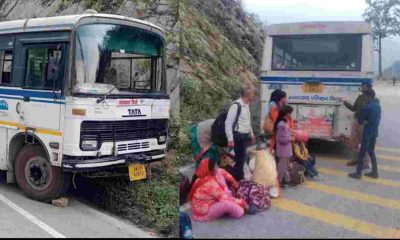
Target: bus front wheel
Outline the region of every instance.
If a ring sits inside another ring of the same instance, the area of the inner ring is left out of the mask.
[[[58,167],[52,166],[42,147],[37,145],[28,145],[23,148],[16,159],[15,168],[16,179],[19,186],[27,196],[38,201],[49,202],[52,200],[57,198],[65,192],[69,183],[69,177]]]

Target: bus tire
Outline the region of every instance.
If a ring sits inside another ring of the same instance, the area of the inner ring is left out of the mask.
[[[63,172],[60,167],[52,166],[46,154],[41,146],[37,145],[26,145],[20,152],[15,163],[15,172],[17,183],[24,193],[30,198],[44,202],[49,202],[61,196],[67,190],[69,183],[69,175]]]

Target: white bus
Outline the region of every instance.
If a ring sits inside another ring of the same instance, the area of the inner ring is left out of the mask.
[[[340,141],[345,141],[349,140],[353,118],[353,113],[344,106],[341,101],[346,100],[352,104],[360,93],[359,89],[362,83],[373,83],[373,46],[372,29],[369,23],[357,21],[349,22],[312,22],[281,24],[268,26],[261,70],[261,91],[262,111],[261,122],[263,122],[270,95],[275,89],[281,89],[287,93],[289,104],[294,107],[294,117],[297,128],[307,131],[312,138]]]
[[[59,196],[69,183],[72,173],[82,173],[99,176],[106,173],[129,174],[131,180],[146,178],[146,167],[150,162],[161,160],[165,157],[170,103],[166,90],[165,47],[164,33],[161,28],[144,21],[120,16],[103,14],[83,14],[78,15],[29,19],[4,22],[0,22],[0,170],[7,171],[7,182],[17,182],[20,187],[29,197],[42,201],[48,201]]]

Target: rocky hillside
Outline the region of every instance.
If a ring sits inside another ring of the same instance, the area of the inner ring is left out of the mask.
[[[179,141],[179,149],[185,159],[190,151],[190,143],[189,130],[191,123],[210,118],[215,118],[221,108],[225,106],[238,96],[237,91],[241,84],[257,84],[257,75],[262,56],[263,36],[262,25],[255,16],[245,13],[239,1],[229,0],[208,1],[190,0],[181,3],[179,8],[181,28],[180,53],[182,78],[181,83],[181,103]],[[258,104],[253,104],[254,127],[257,127],[258,117]]]
[[[175,154],[170,153],[166,164],[162,170],[156,169],[154,179],[161,179],[161,184],[152,180],[144,184],[132,184],[119,182],[110,186],[111,182],[107,181],[100,184],[103,188],[108,189],[104,195],[106,199],[103,203],[106,209],[119,214],[125,213],[129,219],[135,219],[146,226],[155,226],[159,233],[170,234],[177,228],[177,184],[177,168],[181,165],[190,160],[190,142],[189,129],[192,123],[204,119],[216,117],[221,107],[232,101],[237,95],[238,89],[242,83],[257,85],[257,76],[262,54],[263,38],[263,25],[254,15],[246,13],[243,9],[240,0],[0,0],[0,17],[2,21],[8,20],[62,15],[79,14],[90,8],[102,13],[113,13],[149,21],[165,29],[167,41],[167,66],[168,90],[171,95],[171,103],[173,107],[173,117],[171,123],[172,148],[176,149]],[[253,110],[254,123],[258,122],[258,105],[254,103]],[[141,205],[133,204],[137,202],[143,202],[148,204]],[[166,165],[167,173],[163,172]],[[127,197],[117,197],[122,194]]]

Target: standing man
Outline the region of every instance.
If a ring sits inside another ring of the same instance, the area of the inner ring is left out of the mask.
[[[359,157],[358,150],[359,152],[359,146],[361,142],[363,127],[363,126],[358,123],[358,118],[361,113],[363,108],[366,106],[370,99],[371,98],[366,95],[366,91],[372,89],[372,85],[369,83],[363,83],[361,87],[361,90],[362,94],[358,96],[358,97],[353,105],[346,101],[344,101],[344,105],[350,110],[355,113],[354,114],[354,120],[352,125],[351,134],[350,147],[352,148],[353,152],[353,156],[351,161],[347,163],[347,166],[353,166],[357,165]],[[364,164],[364,169],[368,169],[369,168],[369,164],[366,160]]]
[[[395,86],[396,80],[396,79],[393,75],[393,86]]]
[[[358,118],[359,124],[366,124],[363,131],[361,147],[359,155],[359,160],[356,172],[349,174],[349,177],[357,179],[361,179],[361,175],[363,166],[364,157],[368,151],[372,164],[372,171],[364,176],[375,178],[377,179],[379,176],[378,174],[377,161],[375,153],[375,148],[376,140],[378,136],[378,130],[380,122],[381,116],[381,107],[377,98],[375,98],[375,93],[373,89],[369,89],[366,93],[371,99],[361,113]]]
[[[250,86],[245,86],[241,88],[241,98],[235,101],[241,105],[241,109],[240,114],[237,119],[237,123],[235,124],[238,111],[238,104],[232,104],[228,112],[227,117],[225,123],[225,128],[226,134],[228,141],[228,147],[233,147],[235,155],[235,165],[233,168],[233,175],[238,181],[244,178],[244,174],[243,169],[244,163],[247,158],[247,148],[250,142],[253,144],[255,143],[255,137],[252,130],[249,104],[254,101],[255,93],[256,91],[254,87]]]

